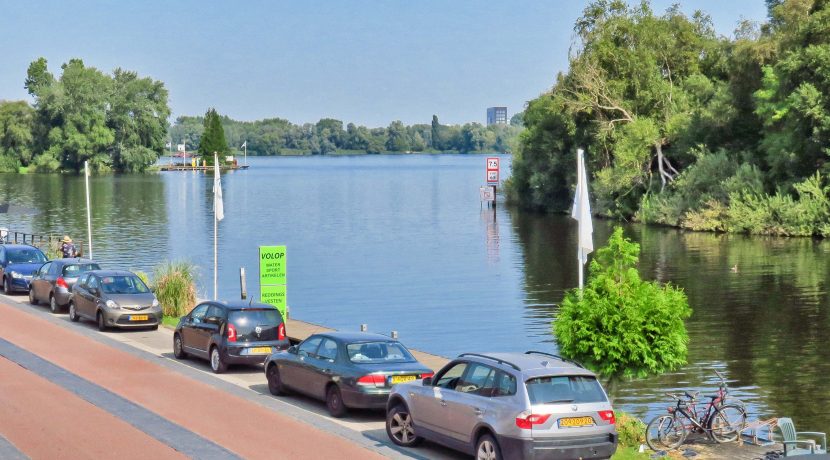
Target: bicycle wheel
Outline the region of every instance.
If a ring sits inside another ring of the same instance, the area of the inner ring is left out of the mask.
[[[723,443],[735,441],[743,430],[745,426],[747,417],[745,409],[741,406],[737,405],[729,404],[716,409],[709,421],[708,427],[710,435],[716,442]]]
[[[652,420],[648,425],[646,429],[646,443],[652,450],[657,451],[674,449],[680,446],[684,441],[687,435],[686,429],[681,420],[674,416],[670,415],[663,415]]]

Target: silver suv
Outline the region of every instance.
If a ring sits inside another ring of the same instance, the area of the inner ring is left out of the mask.
[[[614,412],[605,392],[593,373],[577,363],[548,353],[531,351],[523,353],[462,354],[439,371],[434,377],[398,385],[393,388],[387,404],[386,432],[396,445],[412,447],[427,439],[473,455],[479,460],[514,459],[607,459],[614,454],[617,444]]]

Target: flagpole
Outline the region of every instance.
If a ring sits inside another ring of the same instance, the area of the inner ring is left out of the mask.
[[[246,139],[243,145],[244,147],[244,156],[245,164],[247,167],[247,141]]]
[[[578,257],[579,261],[578,266],[578,284],[580,291],[580,295],[581,297],[581,292],[584,286],[584,278],[583,270],[584,272],[583,257],[583,251],[582,247],[578,247]],[[582,164],[583,158],[583,153],[582,149],[578,149],[577,160],[577,166],[578,182],[581,183],[582,179],[582,174],[584,165]],[[581,193],[581,187],[578,186],[577,193]],[[580,228],[583,222],[579,222]]]
[[[91,220],[90,194],[89,185],[89,176],[88,161],[85,161],[85,178],[86,200],[87,213],[88,235],[89,255],[89,259],[92,260],[93,258],[93,245],[92,241]]]
[[[214,288],[213,296],[214,300],[218,300],[218,228],[217,209],[216,196],[216,192],[214,189],[214,274],[213,272],[214,278],[213,280]],[[216,152],[214,152],[214,162],[215,174],[218,167],[218,156]],[[217,186],[216,182],[214,178],[214,188]]]

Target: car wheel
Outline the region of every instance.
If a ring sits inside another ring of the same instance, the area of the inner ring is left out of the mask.
[[[31,305],[37,305],[40,303],[39,302],[35,296],[33,288],[30,287],[29,292],[29,301]]]
[[[183,345],[182,340],[180,334],[176,333],[174,336],[174,342],[173,346],[174,352],[174,357],[177,359],[187,359],[187,353],[183,349]]]
[[[96,318],[97,320],[98,330],[103,332],[107,330],[107,327],[105,323],[105,319],[103,314],[99,311],[97,314]]]
[[[345,416],[348,410],[343,403],[341,391],[337,385],[331,385],[328,389],[326,395],[326,404],[329,412],[333,417],[338,418]]]
[[[70,301],[69,306],[69,319],[73,322],[78,322],[80,318],[77,313],[76,310],[74,302]]]
[[[50,295],[49,300],[50,310],[53,314],[57,314],[61,312],[61,308],[58,304],[54,296],[55,295]]]
[[[212,347],[210,354],[210,363],[212,371],[217,374],[224,373],[227,369],[227,364],[222,361],[221,355],[217,347]]]
[[[4,277],[3,284],[3,292],[8,295],[11,294],[11,289],[10,284],[7,277]]]
[[[485,434],[479,438],[476,447],[476,460],[501,460],[502,458],[498,444],[494,438],[490,434]]]
[[[288,393],[281,379],[281,378],[277,364],[270,364],[266,371],[266,376],[268,384],[269,391],[272,395],[279,396],[283,396]]]
[[[388,436],[395,444],[405,447],[412,447],[416,446],[422,442],[423,438],[416,436],[411,416],[405,406],[401,405],[397,405],[388,412],[386,419],[386,431]]]

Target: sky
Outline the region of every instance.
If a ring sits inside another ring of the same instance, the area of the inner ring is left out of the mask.
[[[572,0],[449,1],[445,0],[253,1],[223,2],[206,0],[0,1],[0,100],[31,100],[23,87],[29,62],[45,56],[53,73],[60,74],[60,65],[74,56],[107,73],[119,67],[165,82],[173,115],[201,115],[210,107],[239,121],[278,117],[297,123],[312,122],[329,117],[374,127],[400,120],[407,124],[429,123],[434,113],[446,124],[486,121],[486,107],[507,105],[509,117],[552,86],[557,72],[567,70],[568,52],[573,40],[573,24],[589,2]],[[764,0],[687,0],[679,3],[687,14],[699,9],[711,14],[717,33],[730,36],[741,18],[762,22],[766,16]],[[653,0],[653,10],[662,12],[676,0]]]

